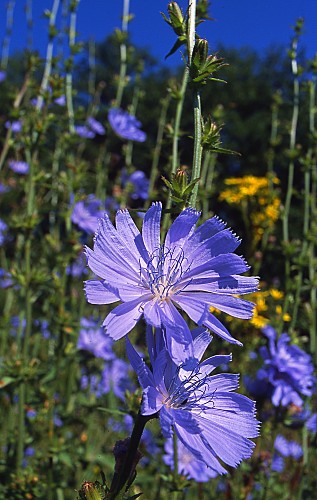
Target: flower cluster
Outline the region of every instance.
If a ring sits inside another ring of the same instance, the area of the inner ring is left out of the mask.
[[[271,180],[267,177],[258,177],[251,175],[238,178],[229,178],[225,180],[227,188],[220,193],[219,199],[233,205],[237,205],[245,210],[252,225],[253,232],[256,242],[261,239],[265,230],[273,228],[275,223],[278,219],[280,212],[281,201],[276,192],[276,188],[280,181],[275,177]]]
[[[267,326],[262,330],[269,342],[268,347],[264,346],[260,347],[260,354],[264,361],[263,367],[258,370],[256,383],[257,387],[263,386],[270,391],[272,402],[274,406],[287,406],[290,404],[294,404],[299,407],[303,406],[303,401],[302,396],[310,396],[315,392],[316,384],[316,380],[313,374],[314,370],[313,364],[311,356],[295,345],[291,344],[291,339],[285,332],[278,338],[275,330],[271,326]]]
[[[248,318],[252,316],[253,304],[236,296],[257,290],[258,280],[253,277],[240,276],[249,269],[243,258],[234,253],[240,242],[219,218],[214,217],[195,228],[201,214],[192,208],[185,208],[171,225],[162,243],[160,237],[161,203],[154,203],[145,214],[141,233],[127,210],[118,210],[115,228],[106,213],[101,219],[95,237],[93,250],[86,247],[87,263],[95,277],[84,284],[88,302],[99,305],[120,302],[105,318],[103,325],[107,337],[117,340],[127,335],[143,316],[147,324],[147,343],[152,369],[151,371],[127,338],[127,354],[143,388],[142,415],[147,416],[159,414],[163,434],[167,440],[171,438],[173,429],[182,445],[196,462],[196,469],[201,466],[209,471],[201,472],[200,477],[205,479],[226,472],[220,461],[235,467],[244,459],[251,456],[254,445],[250,438],[258,436],[258,423],[255,417],[254,402],[234,391],[238,386],[238,376],[230,374],[210,375],[216,368],[231,361],[231,355],[215,356],[201,361],[211,339],[208,329],[229,342],[242,345],[209,310],[211,305],[238,318]],[[191,332],[179,309],[183,310],[195,323],[202,327]],[[194,477],[194,468],[190,471],[184,468],[184,473]]]
[[[274,444],[275,453],[274,453],[272,461],[272,470],[278,472],[282,472],[284,469],[284,458],[291,457],[297,460],[301,458],[303,454],[302,448],[300,444],[294,441],[289,441],[283,436],[279,434],[276,438]]]

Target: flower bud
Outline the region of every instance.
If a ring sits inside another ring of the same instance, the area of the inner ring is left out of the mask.
[[[99,484],[97,483],[89,482],[87,481],[82,484],[82,488],[79,492],[79,500],[102,500],[103,498],[102,491]]]

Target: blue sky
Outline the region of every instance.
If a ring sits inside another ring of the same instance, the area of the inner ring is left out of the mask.
[[[292,29],[298,17],[304,17],[305,23],[301,46],[305,47],[308,57],[313,57],[317,50],[317,0],[212,0],[211,5],[211,15],[215,21],[205,23],[198,29],[199,35],[207,38],[211,48],[221,42],[224,46],[240,48],[249,46],[262,53],[267,48],[273,45],[279,45],[288,46],[292,33]],[[175,41],[175,37],[171,30],[163,20],[160,11],[166,12],[168,1],[163,0],[130,0],[130,11],[135,14],[135,18],[130,24],[130,29],[132,40],[137,46],[146,46],[158,60],[164,64],[176,64],[181,63],[181,55],[178,53],[165,62],[164,57]],[[78,7],[78,16],[77,23],[78,39],[85,41],[92,37],[98,42],[104,39],[116,27],[120,27],[123,0],[81,0]],[[52,8],[53,0],[33,0],[33,32],[34,46],[44,55],[47,42],[47,19],[43,19],[43,10]],[[26,41],[25,0],[16,0],[13,28],[10,52],[25,47]],[[0,43],[4,36],[7,0],[0,0]],[[188,5],[186,0],[179,0],[179,4],[184,8]]]

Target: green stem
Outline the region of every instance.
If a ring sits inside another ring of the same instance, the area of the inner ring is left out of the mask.
[[[193,165],[192,172],[191,181],[200,177],[202,157],[202,148],[201,144],[202,130],[202,125],[201,104],[200,95],[199,91],[194,91],[194,129],[195,133],[194,138],[194,146]],[[190,200],[190,205],[195,208],[197,199],[198,189],[198,183],[194,186]]]
[[[74,110],[73,105],[72,90],[73,78],[72,73],[74,58],[74,52],[76,29],[76,24],[77,14],[76,9],[78,4],[80,0],[72,0],[71,7],[70,17],[69,34],[69,44],[70,54],[68,66],[66,74],[66,101],[68,114],[69,124],[69,131],[72,135],[75,131],[74,120]]]
[[[125,43],[120,43],[120,70],[119,79],[116,97],[115,101],[116,107],[120,107],[121,105],[123,93],[126,84],[127,62],[127,48]],[[128,31],[129,13],[129,0],[124,0],[123,3],[122,29],[122,31],[125,35]]]
[[[151,195],[153,195],[153,191],[158,175],[158,168],[163,138],[164,130],[166,122],[166,118],[168,107],[170,103],[170,97],[169,95],[162,100],[161,105],[161,112],[158,125],[158,129],[157,133],[156,144],[154,149],[151,170],[150,178],[149,183],[149,197],[145,205],[145,208],[148,208],[150,204]]]
[[[293,78],[294,76],[293,89],[293,109],[290,133],[290,142],[289,146],[290,154],[293,156],[295,151],[297,127],[299,110],[299,84],[297,60],[297,51],[298,37],[295,37],[292,44],[292,61],[291,59]],[[295,164],[293,158],[290,161],[289,166],[287,188],[284,210],[282,221],[283,238],[284,250],[290,242],[289,229],[289,217],[293,191],[294,173]],[[286,290],[283,308],[281,323],[279,330],[283,327],[283,316],[287,313],[291,294],[291,257],[287,251],[285,253],[285,290]]]
[[[43,104],[43,93],[47,91],[48,89],[49,78],[52,70],[53,51],[56,29],[55,25],[56,21],[56,18],[60,3],[60,0],[54,0],[52,9],[50,13],[49,24],[49,41],[47,47],[45,62],[45,66],[41,84],[40,89],[40,95],[38,96],[36,108],[39,113],[41,109]]]
[[[183,74],[182,82],[179,94],[178,99],[175,116],[175,121],[173,131],[172,161],[172,165],[171,176],[176,173],[177,167],[179,164],[178,145],[180,133],[180,126],[184,103],[184,100],[188,83],[189,75],[189,71],[187,65]],[[169,213],[165,213],[163,221],[163,234],[166,233],[167,229],[170,219]],[[171,194],[169,191],[168,199],[166,205],[166,210],[170,210],[172,203]]]

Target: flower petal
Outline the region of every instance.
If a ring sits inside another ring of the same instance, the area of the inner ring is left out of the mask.
[[[127,336],[126,338],[126,349],[128,357],[132,367],[136,373],[141,386],[144,389],[149,386],[154,386],[154,381],[152,372],[148,368],[143,360],[139,355],[132,345]]]
[[[144,218],[142,230],[142,234],[145,245],[150,255],[152,254],[160,248],[160,224],[162,208],[162,204],[159,202],[157,202],[152,204],[152,205],[147,211]]]
[[[195,226],[201,214],[201,213],[191,208],[187,208],[181,212],[181,213],[175,220],[170,227],[167,233],[164,244],[166,249],[172,252],[176,259],[176,254],[180,252],[184,244],[195,229]],[[177,246],[177,251],[175,254],[173,251]]]
[[[173,301],[177,303],[188,315],[189,317],[199,325],[203,325],[227,341],[235,344],[242,345],[238,340],[234,339],[221,322],[213,315],[209,311],[210,306],[206,302],[209,298],[209,294],[205,293],[187,293],[183,292],[173,296]]]
[[[255,305],[251,302],[239,298],[228,296],[223,296],[214,294],[210,294],[210,305],[232,316],[243,319],[248,319],[252,318],[253,312]]]
[[[130,214],[127,210],[119,210],[116,215],[116,226],[117,230],[121,237],[125,242],[129,249],[134,255],[137,261],[140,261],[140,256],[145,264],[149,261],[149,256],[144,244],[142,237]]]
[[[87,280],[84,287],[86,295],[87,301],[92,304],[108,304],[119,301],[119,298],[112,292],[107,290],[102,281],[98,280]]]
[[[144,303],[142,299],[139,298],[132,301],[121,304],[111,311],[103,322],[106,332],[109,336],[115,340],[118,340],[131,331],[142,315],[143,311],[142,307]]]

